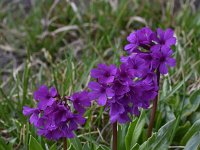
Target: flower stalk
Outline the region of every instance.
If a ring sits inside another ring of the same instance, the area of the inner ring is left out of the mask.
[[[67,150],[67,138],[63,138],[63,150]]]
[[[158,101],[158,95],[159,95],[158,93],[153,102],[153,107],[151,112],[150,123],[149,123],[147,136],[148,138],[151,137],[154,124],[157,107]],[[156,73],[157,75],[157,84],[159,88],[160,77],[160,73],[158,69]]]
[[[117,122],[116,122],[112,124],[113,128],[113,148],[112,146],[113,150],[117,150]]]

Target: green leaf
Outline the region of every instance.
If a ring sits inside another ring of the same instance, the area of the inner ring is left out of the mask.
[[[131,149],[132,150],[138,150],[140,146],[137,142]]]
[[[200,99],[199,101],[200,97],[200,91],[197,91],[193,93],[190,98],[190,103],[192,104],[192,108],[191,109],[193,112],[197,110],[200,104]]]
[[[109,148],[101,145],[99,146],[98,147],[96,150],[111,150]]]
[[[153,143],[152,148],[153,146],[153,150],[160,149],[164,150],[165,148],[168,149],[168,147],[170,144],[170,140],[171,134],[174,128],[175,122],[176,124],[176,119],[175,119],[171,121],[166,124],[160,128],[156,136],[156,141]]]
[[[200,145],[200,132],[196,132],[198,133],[195,133],[187,143],[184,149],[185,150],[198,150],[198,149]]]
[[[152,150],[152,146],[153,144],[156,140],[156,133],[153,133],[151,137],[146,141],[142,144],[138,150],[146,150],[144,149],[148,150]]]
[[[191,95],[189,99],[186,100],[188,100],[188,104],[184,107],[184,109],[182,117],[186,117],[190,115],[197,110],[200,104],[200,99],[199,101],[200,97],[200,91],[197,91],[195,92]]]
[[[76,137],[77,138],[70,139],[70,141],[73,146],[76,150],[82,150],[82,145],[79,139]]]
[[[163,150],[167,149],[170,143],[169,141],[171,136],[171,134],[173,130],[174,125],[176,120],[175,119],[165,124],[165,125],[160,128],[158,132],[153,134],[149,139],[140,146],[139,150],[158,150],[162,149]]]
[[[133,121],[130,125],[128,129],[127,136],[125,137],[126,145],[126,149],[128,150],[136,144],[141,134],[145,124],[145,113],[143,110],[139,118],[139,119]]]
[[[128,126],[126,125],[119,125],[118,123],[118,144],[117,142],[118,146],[117,144],[118,149],[125,149],[125,138],[124,138],[126,135]]]
[[[98,142],[91,137],[90,136],[82,135],[81,137],[87,141],[91,144],[91,143],[98,146]]]
[[[196,121],[185,135],[182,139],[181,141],[181,145],[185,145],[187,142],[193,135],[194,134],[199,131],[200,131],[200,119]]]
[[[84,145],[82,150],[91,150],[87,141]]]
[[[183,80],[176,85],[171,91],[167,92],[166,96],[162,97],[161,97],[160,101],[166,100],[164,101],[167,102],[169,98],[181,88],[190,77],[192,74],[191,72],[190,74],[186,76],[185,80]]]
[[[129,125],[127,134],[125,138],[125,142],[126,150],[130,149],[131,145],[132,138],[135,127],[138,119],[136,119],[132,121]]]
[[[43,150],[42,146],[40,144],[34,137],[30,135],[29,148],[29,150]]]
[[[10,143],[8,143],[3,140],[1,136],[0,138],[0,150],[13,150],[12,146],[13,147],[14,146]]]
[[[27,92],[28,88],[28,82],[30,74],[30,70],[28,62],[28,60],[25,65],[25,70],[23,76],[23,93],[22,106],[24,106],[27,94],[28,90]]]
[[[48,149],[51,150],[56,150],[57,148],[56,143],[55,143]]]
[[[160,126],[161,126],[162,120],[163,112],[159,110],[157,110],[156,113],[156,117],[157,119],[155,121],[155,129],[158,130],[159,130]]]
[[[177,139],[175,140],[180,142],[182,137],[185,135],[190,128],[191,127],[191,123],[188,121],[183,125],[178,127],[178,128],[175,135],[174,139]]]

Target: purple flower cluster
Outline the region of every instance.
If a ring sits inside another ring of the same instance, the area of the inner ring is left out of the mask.
[[[109,110],[110,119],[111,123],[117,122],[121,123],[125,123],[131,121],[131,115],[139,115],[139,109],[142,108],[146,109],[150,106],[150,101],[156,97],[158,92],[158,88],[156,71],[158,71],[162,74],[166,74],[168,71],[167,66],[175,66],[175,59],[171,58],[172,54],[171,46],[176,43],[176,38],[172,35],[174,34],[172,30],[168,29],[165,31],[158,29],[154,33],[149,27],[145,27],[130,34],[127,38],[129,44],[126,45],[124,49],[128,52],[128,56],[121,57],[121,64],[118,69],[115,65],[108,66],[104,64],[99,64],[97,68],[91,70],[91,77],[97,81],[91,81],[89,84],[90,91],[89,96],[92,100],[96,100],[100,106],[105,106],[105,108]]]
[[[146,27],[143,28],[139,30],[138,30],[137,30],[129,35],[127,39],[129,43],[124,48],[130,55],[128,57],[122,57],[123,61],[127,59],[133,57],[137,54],[138,56],[139,57],[143,59],[151,72],[153,72],[157,70],[162,74],[167,74],[168,70],[167,66],[174,67],[176,63],[175,59],[173,58],[172,57],[173,52],[170,47],[176,44],[176,38],[174,37],[174,33],[172,29],[166,29],[164,32],[162,29],[158,28],[156,32],[153,32],[150,28]]]
[[[139,57],[136,56],[132,59],[128,59],[126,63],[122,63],[119,68],[113,65],[107,66],[103,64],[98,65],[98,68],[92,70],[90,75],[98,81],[92,81],[88,84],[91,91],[89,95],[91,99],[95,99],[100,106],[104,106],[108,109],[110,109],[109,116],[110,114],[110,119],[111,123],[117,122],[121,123],[125,123],[131,121],[130,115],[139,115],[139,108],[148,108],[149,106],[150,100],[154,98],[157,94],[158,89],[154,74],[147,73],[148,70],[144,64],[145,62]],[[107,82],[108,80],[109,78],[109,82]]]
[[[38,134],[44,136],[48,139],[58,140],[59,139],[65,137],[69,138],[73,138],[75,136],[74,135],[73,131],[78,129],[78,125],[83,125],[85,122],[85,118],[83,117],[84,111],[85,113],[85,108],[90,106],[91,100],[89,99],[88,92],[84,91],[75,93],[70,97],[66,97],[61,98],[57,91],[53,86],[49,90],[48,87],[44,85],[42,85],[38,90],[34,92],[34,98],[38,103],[36,108],[31,108],[27,106],[23,106],[23,114],[27,116],[30,116],[30,123],[34,125],[37,129]],[[71,107],[74,106],[74,108]]]

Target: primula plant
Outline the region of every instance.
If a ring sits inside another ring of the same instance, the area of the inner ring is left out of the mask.
[[[172,57],[173,52],[171,46],[175,45],[176,41],[173,30],[169,29],[166,30],[158,29],[154,33],[149,27],[144,27],[144,28],[134,31],[127,37],[128,43],[124,48],[128,55],[120,57],[121,64],[118,67],[113,64],[109,65],[104,64],[100,64],[95,68],[91,70],[91,77],[94,79],[88,84],[89,92],[85,91],[75,93],[71,96],[67,96],[61,97],[56,89],[52,87],[49,89],[43,85],[34,93],[34,98],[38,103],[36,108],[30,108],[24,105],[23,114],[30,117],[30,121],[37,129],[38,134],[44,136],[48,139],[58,140],[58,139],[64,138],[65,143],[67,138],[74,138],[74,132],[78,127],[78,125],[83,125],[85,121],[84,114],[86,110],[90,105],[91,100],[95,100],[99,106],[104,106],[105,111],[109,111],[110,121],[113,127],[113,144],[112,146],[113,150],[117,150],[117,123],[124,124],[131,122],[134,116],[140,116],[140,109],[146,109],[150,108],[151,101],[153,101],[153,106],[148,131],[148,137],[151,136],[157,106],[158,98],[160,74],[168,74],[168,67],[175,67],[175,61]],[[64,143],[66,150],[66,142],[65,144]]]
[[[62,138],[63,138],[64,144],[64,149],[66,149],[66,139],[69,138],[74,138],[74,131],[77,130],[79,125],[83,125],[84,124],[86,119],[83,116],[86,109],[86,108],[90,106],[90,100],[88,96],[88,92],[84,91],[75,93],[71,96],[67,96],[61,97],[55,87],[51,87],[49,90],[47,86],[43,85],[38,89],[38,90],[34,92],[34,98],[37,102],[38,103],[36,108],[31,108],[27,106],[24,106],[23,110],[23,114],[27,116],[30,116],[30,123],[34,125],[37,129],[38,136],[39,135],[41,135],[45,137],[50,140],[58,140]]]
[[[176,63],[175,59],[171,57],[173,53],[171,46],[175,45],[176,43],[176,38],[174,37],[174,33],[172,29],[166,29],[165,31],[159,28],[154,33],[150,28],[146,27],[131,33],[127,38],[128,43],[129,42],[124,48],[128,53],[127,59],[126,57],[125,60],[129,60],[129,65],[132,58],[135,62],[136,60],[137,59],[133,59],[137,57],[142,59],[144,63],[142,66],[147,68],[145,75],[148,80],[153,80],[157,83],[159,89],[159,86],[160,74],[164,74],[163,75],[168,73],[168,66],[170,67],[174,67]],[[148,130],[148,134],[149,138],[151,136],[154,120],[157,107],[158,95],[153,102],[153,105],[152,112]],[[138,67],[135,68],[139,68],[138,65],[134,65]],[[145,70],[144,68],[143,71]]]
[[[124,124],[132,120],[133,115],[138,116],[141,108],[148,109],[150,105],[150,101],[154,99],[154,101],[151,119],[149,127],[148,136],[152,136],[151,135],[157,104],[157,98],[159,86],[159,82],[160,74],[165,74],[169,72],[167,66],[175,66],[175,59],[172,58],[172,53],[171,46],[175,44],[176,40],[173,30],[169,29],[165,31],[158,29],[154,33],[149,27],[145,27],[130,34],[127,38],[129,44],[126,45],[124,49],[128,52],[128,56],[121,57],[121,64],[118,69],[114,64],[108,66],[104,64],[99,64],[97,68],[91,70],[91,76],[97,81],[95,82],[93,81],[89,83],[89,87],[91,91],[89,95],[91,99],[95,99],[100,106],[105,106],[105,110],[109,110],[110,121],[113,125],[113,150],[117,150],[117,122]]]

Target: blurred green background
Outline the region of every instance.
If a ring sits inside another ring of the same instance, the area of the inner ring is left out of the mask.
[[[135,149],[185,149],[192,145],[196,145],[190,150],[198,149],[200,138],[200,46],[200,0],[0,0],[0,150],[15,149],[31,149],[31,145],[37,145],[35,149],[61,149],[61,142],[56,143],[37,136],[34,127],[28,123],[28,119],[22,115],[22,107],[25,105],[34,106],[35,102],[32,97],[33,92],[40,84],[55,85],[62,95],[69,95],[78,90],[85,89],[90,79],[90,70],[100,62],[107,63],[113,63],[118,65],[120,56],[125,54],[123,47],[126,43],[126,36],[131,32],[144,26],[149,26],[154,30],[159,27],[165,29],[169,27],[175,30],[175,34],[177,38],[177,44],[174,48],[177,64],[175,68],[171,69],[168,75],[162,77],[162,81],[160,93],[160,97],[155,124],[154,132],[158,132],[151,140],[147,140],[146,132],[149,119],[150,110],[145,110],[139,118],[134,118],[134,121],[130,124],[119,126],[119,150],[128,150],[127,145]],[[68,141],[70,149],[99,150],[109,149],[111,137],[111,129],[109,122],[108,114],[94,104],[87,111],[86,116],[88,119],[87,123],[77,132],[78,138]],[[168,122],[167,126],[161,127]],[[147,141],[146,147],[144,142]]]

